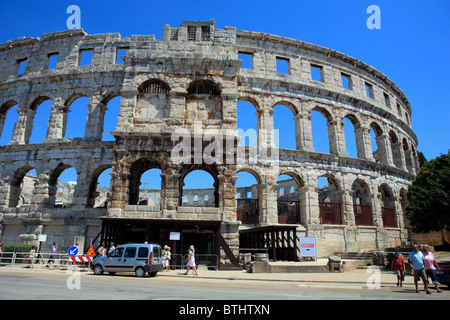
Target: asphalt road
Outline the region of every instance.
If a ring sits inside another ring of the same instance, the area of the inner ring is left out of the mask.
[[[0,268],[0,300],[7,300],[118,300],[175,300],[194,301],[208,300],[231,301],[298,300],[337,299],[354,300],[450,300],[450,289],[442,285],[444,292],[439,294],[434,291],[431,295],[416,293],[412,287],[404,288],[390,287],[371,290],[355,286],[321,284],[320,286],[301,282],[237,280],[203,279],[192,276],[182,277],[168,277],[162,276],[137,278],[133,275],[108,275],[96,276],[90,272],[70,273],[66,271],[47,270],[9,269]]]

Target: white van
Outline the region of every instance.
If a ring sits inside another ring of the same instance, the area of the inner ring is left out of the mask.
[[[147,272],[150,276],[154,276],[163,269],[162,248],[157,244],[127,244],[118,246],[114,251],[102,257],[98,257],[93,260],[91,267],[95,275],[100,275],[104,272],[109,272],[110,274],[114,274],[118,272],[134,272],[139,277],[143,277]]]

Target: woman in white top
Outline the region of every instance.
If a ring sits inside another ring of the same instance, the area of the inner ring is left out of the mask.
[[[198,274],[195,264],[195,258],[194,256],[195,250],[193,245],[191,245],[189,249],[189,255],[187,259],[186,260],[187,266],[187,270],[185,274],[186,275],[187,275],[190,269],[191,266],[195,275],[199,275]]]

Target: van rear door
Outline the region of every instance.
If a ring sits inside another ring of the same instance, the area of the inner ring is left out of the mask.
[[[153,245],[152,256],[152,264],[162,264],[162,251],[160,246],[156,245],[154,247]]]

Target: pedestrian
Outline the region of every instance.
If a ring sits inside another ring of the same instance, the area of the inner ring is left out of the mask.
[[[47,264],[46,267],[49,268],[49,264],[51,263],[54,267],[54,256],[56,252],[57,248],[57,242],[54,242],[50,249],[49,255],[49,259]]]
[[[108,254],[111,254],[115,249],[113,241],[112,243],[111,241],[110,246],[108,250]]]
[[[171,255],[171,251],[170,253],[171,248],[167,246],[166,249],[166,258],[165,269],[166,271],[170,271],[170,265]]]
[[[187,260],[186,258],[187,267],[187,271],[183,274],[187,275],[190,269],[191,266],[195,275],[199,275],[198,274],[195,264],[195,249],[193,245],[191,245],[188,251],[189,253]]]
[[[424,264],[424,257],[422,253],[419,249],[417,245],[413,245],[413,251],[409,254],[408,258],[408,262],[412,267],[412,272],[414,272],[414,282],[417,294],[418,292],[419,294],[418,285],[418,279],[422,279],[424,287],[424,291],[425,290],[427,294],[432,294],[431,293],[428,288],[428,283],[426,277],[425,269]]]
[[[32,246],[32,247],[29,253],[28,259],[28,263],[27,268],[29,268],[33,269],[34,265],[34,260],[36,256],[36,246]]]
[[[98,255],[101,257],[101,256],[105,256],[106,252],[105,245],[103,241],[100,246],[97,250]]]
[[[437,263],[433,254],[430,250],[430,246],[426,246],[424,256],[425,268],[427,276],[427,277],[432,279],[432,283],[434,284],[436,289],[438,293],[441,293],[442,291],[443,290],[438,287],[438,283],[436,275],[436,270],[440,270],[438,263]]]
[[[403,257],[400,255],[398,251],[396,251],[394,256],[392,260],[391,268],[391,272],[395,266],[395,271],[397,275],[397,287],[402,287],[402,284],[404,280],[405,269],[405,265]]]
[[[163,250],[162,251],[162,257],[163,267],[163,271],[165,270],[166,262],[167,261],[166,250],[167,246],[164,246]]]

